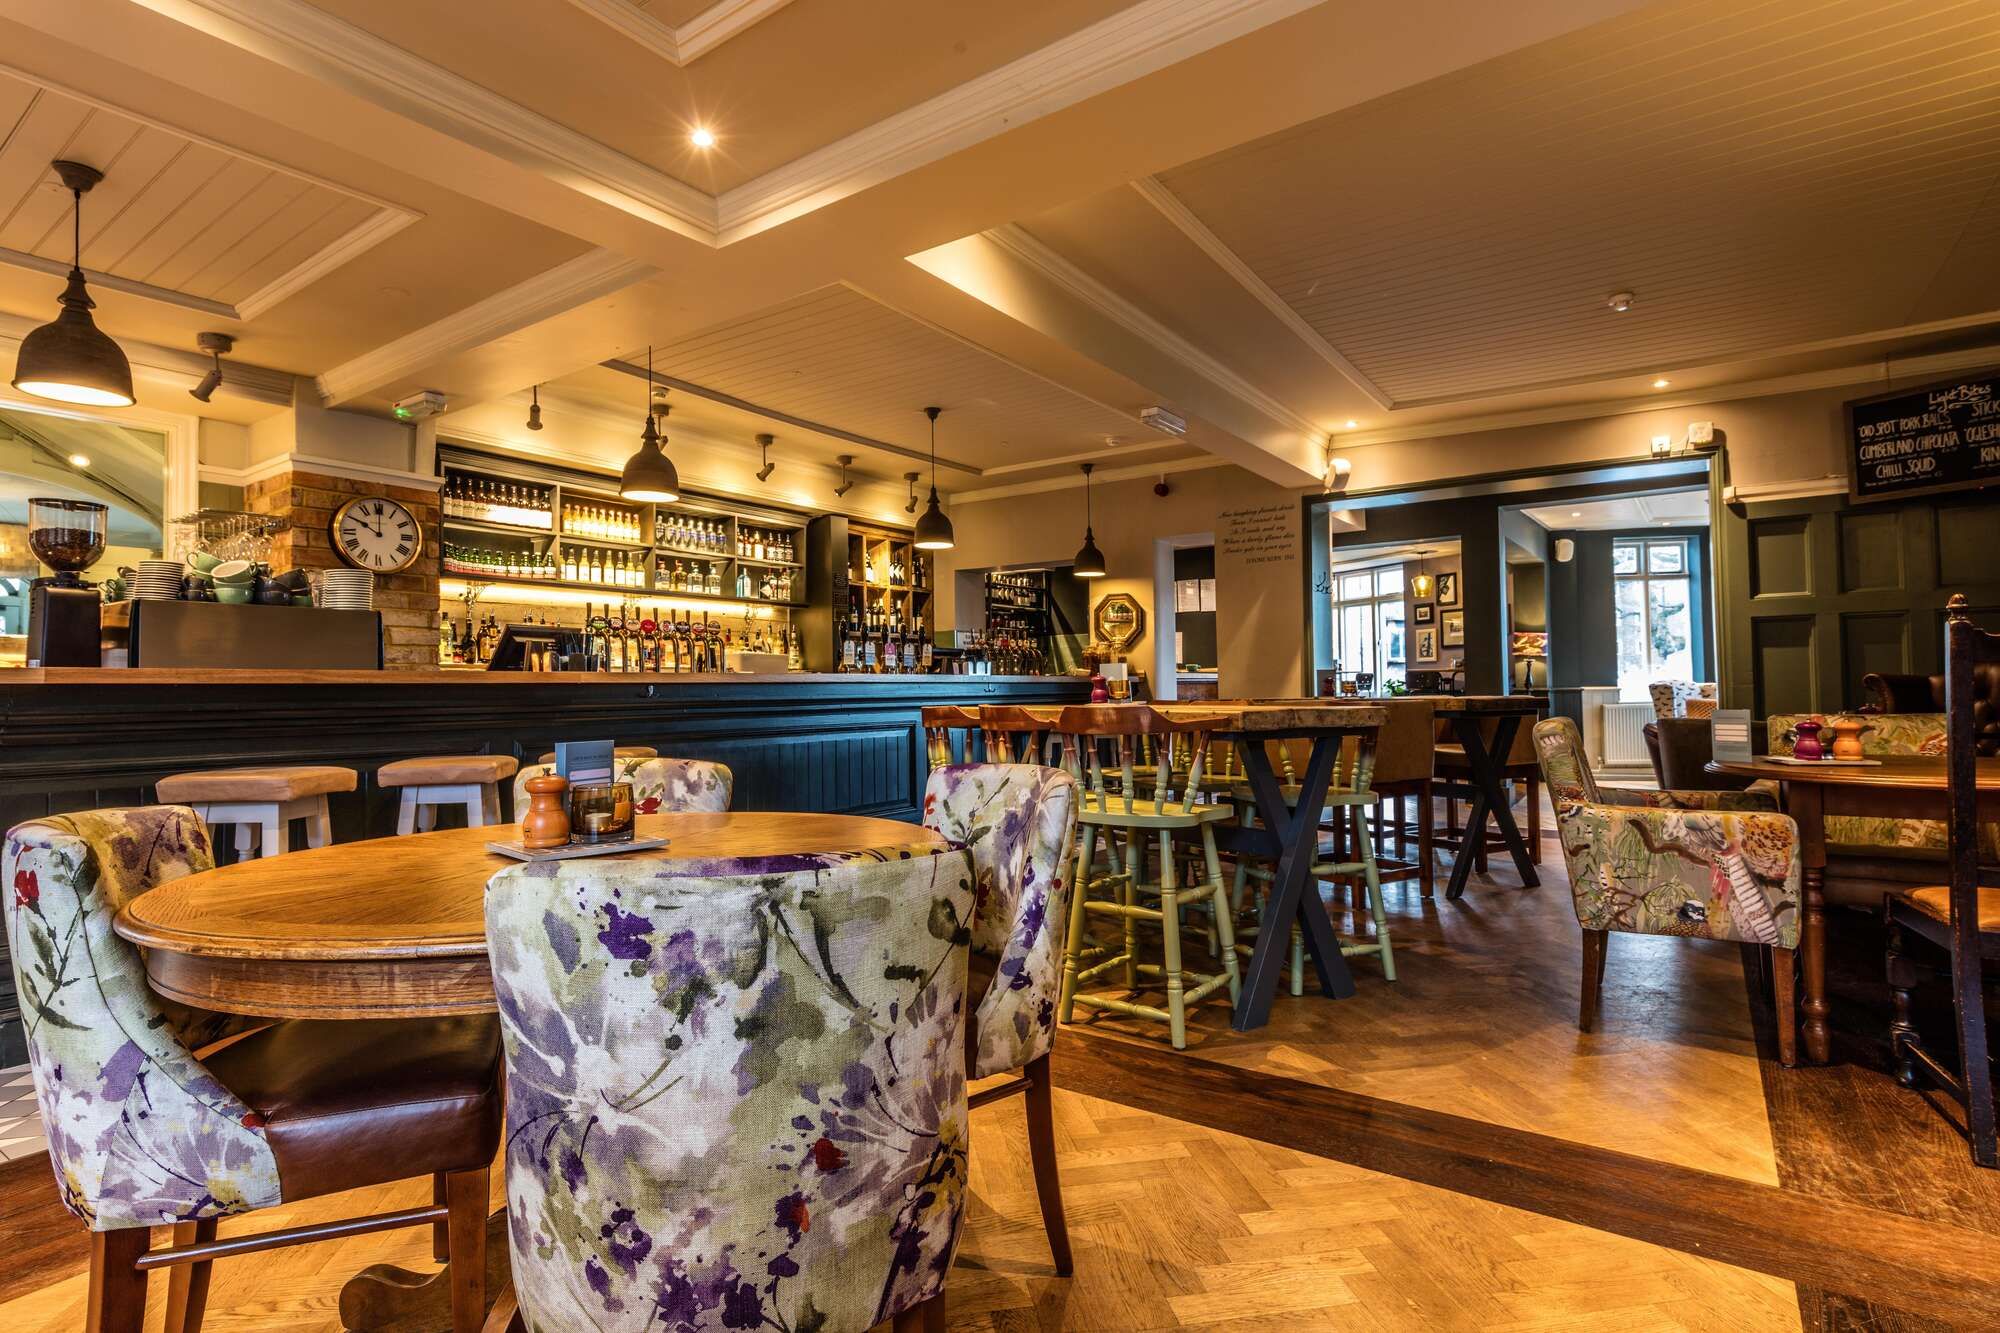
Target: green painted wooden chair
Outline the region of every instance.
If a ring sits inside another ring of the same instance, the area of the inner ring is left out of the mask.
[[[1066,943],[1061,1019],[1072,1022],[1076,1006],[1167,1022],[1175,1049],[1185,1048],[1187,1008],[1226,988],[1232,1004],[1239,994],[1239,974],[1225,889],[1213,829],[1233,814],[1228,804],[1199,802],[1200,782],[1217,718],[1194,714],[1172,719],[1145,705],[1093,705],[1064,709],[1060,723],[1066,750],[1085,772],[1087,787],[1079,808],[1079,870]],[[1184,737],[1189,747],[1188,776],[1179,795],[1141,795],[1135,772],[1139,737]],[[1219,932],[1220,973],[1202,974],[1185,969],[1182,945],[1182,908],[1198,902],[1210,904]],[[1165,1009],[1129,998],[1081,993],[1082,987],[1113,972],[1119,974],[1129,996],[1141,992],[1141,979],[1161,981],[1165,991]],[[1122,927],[1122,949],[1086,967],[1091,947],[1086,925],[1093,916],[1114,920]],[[1200,840],[1203,874],[1199,883],[1181,884],[1174,842],[1176,834]],[[1098,846],[1121,834],[1125,840],[1124,866],[1107,876],[1095,875]],[[1139,961],[1138,927],[1143,923],[1158,924],[1163,939],[1160,964]],[[1145,874],[1145,846],[1157,843],[1157,880]],[[1116,757],[1109,769],[1104,761],[1107,747]]]

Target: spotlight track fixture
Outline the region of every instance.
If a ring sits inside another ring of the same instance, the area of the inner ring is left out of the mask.
[[[769,449],[775,438],[771,433],[760,433],[755,437],[762,450],[763,457],[762,466],[756,474],[757,479],[760,483],[768,481],[775,468],[775,464],[770,460]]]
[[[195,388],[190,390],[190,396],[203,403],[209,402],[216,390],[225,381],[219,359],[222,355],[233,350],[234,338],[229,334],[218,332],[204,332],[197,335],[197,348],[211,354],[212,365]]]
[[[840,485],[835,488],[833,493],[837,497],[844,497],[853,487],[855,483],[848,475],[848,469],[855,460],[855,455],[839,455],[836,459],[840,467],[842,480]]]

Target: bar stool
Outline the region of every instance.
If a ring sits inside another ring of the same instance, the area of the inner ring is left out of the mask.
[[[926,736],[928,762],[932,768],[978,761],[972,738],[981,732],[981,709],[976,706],[939,705],[922,707],[919,720]],[[1005,762],[994,757],[993,762]]]
[[[619,759],[633,758],[642,759],[649,759],[658,757],[658,752],[654,747],[634,745],[635,746],[615,746],[614,758]],[[554,750],[541,755],[537,763],[541,765],[553,765],[557,759]]]
[[[1081,847],[1077,858],[1080,871],[1093,869],[1099,836],[1126,835],[1126,869],[1093,883],[1080,873],[1072,896],[1060,1014],[1063,1022],[1072,1022],[1075,1005],[1167,1022],[1174,1049],[1184,1049],[1186,1008],[1226,987],[1232,1004],[1240,992],[1233,932],[1213,829],[1233,815],[1227,804],[1197,804],[1211,732],[1217,720],[1197,715],[1170,718],[1144,705],[1067,707],[1059,720],[1067,750],[1087,767],[1089,788],[1080,805]],[[1134,769],[1135,737],[1179,735],[1190,741],[1189,762],[1182,796],[1137,796]],[[1210,902],[1219,935],[1220,974],[1196,974],[1183,968],[1180,909],[1190,901]],[[1079,994],[1080,986],[1117,968],[1128,991],[1138,991],[1140,976],[1161,978],[1166,990],[1166,1009],[1106,996]],[[1087,968],[1082,966],[1087,950],[1086,923],[1090,915],[1108,916],[1123,923],[1123,950]],[[1204,880],[1183,890],[1178,878],[1173,841],[1176,832],[1200,837]],[[1158,922],[1163,936],[1161,965],[1138,962],[1136,928],[1140,921]],[[1143,846],[1157,834],[1159,879],[1146,883]],[[1118,787],[1111,789],[1102,760],[1101,743],[1116,742]],[[1088,890],[1109,887],[1118,891],[1114,900],[1090,899]],[[1157,909],[1138,902],[1141,893],[1159,898]]]
[[[307,845],[316,849],[332,842],[327,795],[354,791],[358,777],[352,769],[332,765],[252,767],[187,772],[162,778],[155,785],[159,804],[189,806],[207,828],[234,825],[236,852],[242,857],[260,849],[265,858],[281,855],[289,849],[289,826],[294,819],[307,820]]]
[[[500,823],[498,784],[516,773],[518,761],[510,755],[450,755],[401,759],[381,766],[376,773],[378,784],[386,789],[400,789],[397,830],[398,836],[434,828],[436,808],[458,806],[464,810],[468,828]]]

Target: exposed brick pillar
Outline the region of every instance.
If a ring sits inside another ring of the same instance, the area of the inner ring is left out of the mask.
[[[287,517],[293,526],[271,543],[270,563],[275,573],[296,567],[317,570],[343,566],[330,541],[331,516],[346,500],[359,495],[382,495],[405,504],[424,526],[424,549],[416,562],[401,574],[376,576],[374,605],[381,614],[385,632],[384,661],[393,670],[436,666],[440,557],[438,525],[441,516],[438,497],[434,491],[295,470],[275,475],[245,487],[245,507],[251,511]]]

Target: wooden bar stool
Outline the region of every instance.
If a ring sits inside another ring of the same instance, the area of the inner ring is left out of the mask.
[[[514,775],[519,762],[510,755],[454,755],[419,757],[394,761],[377,769],[377,781],[384,789],[400,789],[397,830],[398,836],[433,828],[438,807],[462,807],[469,828],[500,823],[498,784]]]
[[[926,740],[929,765],[934,768],[955,764],[976,762],[973,739],[981,730],[981,708],[974,706],[941,705],[922,707],[920,717]]]
[[[627,746],[621,745],[614,748],[614,759],[649,759],[658,757],[658,750],[653,747],[637,745]],[[553,765],[557,759],[554,750],[541,755],[537,763],[541,765]]]
[[[274,857],[289,850],[289,826],[294,819],[306,820],[308,845],[317,849],[332,842],[327,795],[355,791],[358,776],[352,769],[331,765],[254,767],[187,772],[160,779],[155,786],[159,804],[189,806],[206,827],[234,825],[236,852],[244,857],[260,849],[263,857]]]
[[[1098,705],[1065,708],[1059,722],[1067,753],[1076,754],[1087,770],[1089,787],[1078,809],[1082,833],[1078,864],[1081,872],[1093,867],[1097,841],[1123,832],[1127,840],[1126,871],[1106,878],[1119,890],[1114,900],[1090,899],[1088,890],[1108,886],[1079,874],[1072,897],[1060,1015],[1068,1023],[1076,1005],[1167,1022],[1173,1047],[1184,1050],[1186,1008],[1225,988],[1233,1004],[1240,989],[1233,935],[1213,829],[1232,815],[1229,805],[1196,803],[1214,721],[1198,714],[1172,719],[1144,705]],[[1182,797],[1136,795],[1135,737],[1169,737],[1182,735],[1190,742],[1187,776]],[[1218,953],[1224,971],[1210,975],[1186,971],[1182,957],[1181,908],[1192,900],[1211,903],[1220,937]],[[1119,969],[1128,991],[1137,992],[1141,976],[1161,979],[1166,991],[1166,1009],[1124,999],[1078,993],[1081,985]],[[1093,914],[1121,921],[1123,950],[1085,969],[1087,918]],[[1173,837],[1177,833],[1199,837],[1205,878],[1184,890],[1178,879]],[[1136,927],[1142,921],[1159,923],[1163,936],[1161,964],[1139,963]],[[1157,836],[1159,881],[1148,882],[1142,868],[1144,842]],[[1102,743],[1116,744],[1115,790],[1102,762]],[[1157,897],[1158,908],[1139,903],[1140,894]]]

